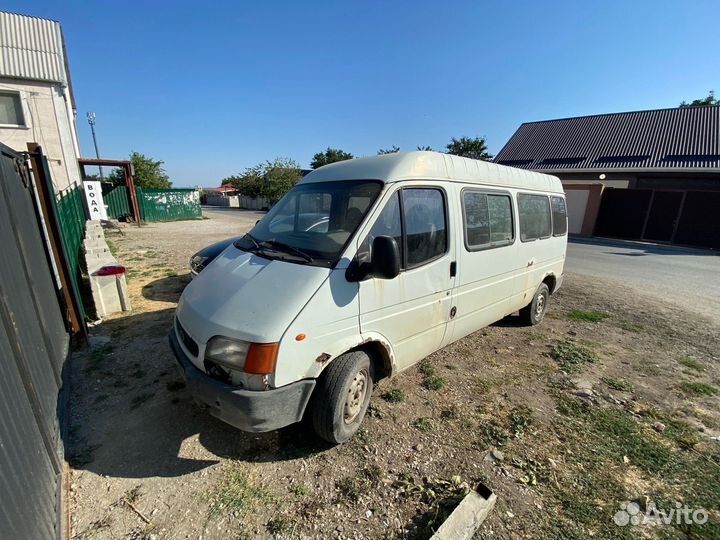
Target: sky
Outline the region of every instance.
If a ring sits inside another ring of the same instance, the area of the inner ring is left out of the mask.
[[[135,150],[162,161],[176,187],[219,185],[221,179],[268,159],[288,156],[307,168],[314,154],[332,145],[362,157],[395,145],[406,151],[427,145],[442,150],[453,136],[484,137],[492,154],[498,152],[522,122],[575,116],[678,106],[679,102],[706,96],[711,88],[720,93],[720,4],[717,0],[549,1],[344,1],[170,2],[35,0],[31,3],[5,0],[1,9],[60,21],[63,28],[76,100],[81,151],[84,157],[95,157],[85,112],[94,111],[101,158],[123,159]]]

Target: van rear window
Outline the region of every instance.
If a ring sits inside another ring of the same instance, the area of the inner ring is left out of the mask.
[[[561,236],[566,234],[568,225],[566,202],[563,197],[551,197],[553,232],[553,236]]]
[[[518,195],[518,206],[520,230],[520,239],[524,242],[552,237],[552,224],[549,198],[545,195],[525,194],[522,193]]]

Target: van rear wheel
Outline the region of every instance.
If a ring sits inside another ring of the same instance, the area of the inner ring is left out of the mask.
[[[550,293],[548,286],[543,282],[538,288],[531,302],[526,307],[521,309],[519,313],[521,319],[524,324],[531,326],[539,324],[543,319],[547,310]]]
[[[350,439],[359,428],[368,407],[373,388],[372,362],[368,354],[363,351],[353,351],[339,356],[328,366],[318,382],[316,389],[311,412],[313,427],[318,436],[334,444],[340,444]]]

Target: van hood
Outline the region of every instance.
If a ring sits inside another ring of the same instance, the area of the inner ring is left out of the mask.
[[[178,304],[176,315],[186,331],[197,341],[204,345],[212,336],[221,335],[253,342],[277,342],[300,311],[330,274],[331,269],[276,260],[268,260],[230,245],[186,287]]]

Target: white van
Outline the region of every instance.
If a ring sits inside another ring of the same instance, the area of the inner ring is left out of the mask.
[[[251,231],[220,254],[186,287],[178,305],[170,342],[192,395],[218,418],[245,431],[269,431],[300,421],[307,411],[319,436],[335,444],[348,440],[358,428],[366,412],[375,382],[391,377],[444,346],[519,310],[527,324],[539,324],[546,311],[549,297],[562,283],[567,240],[567,214],[563,188],[556,177],[433,152],[408,152],[351,160],[328,165],[311,172],[278,202]]]

